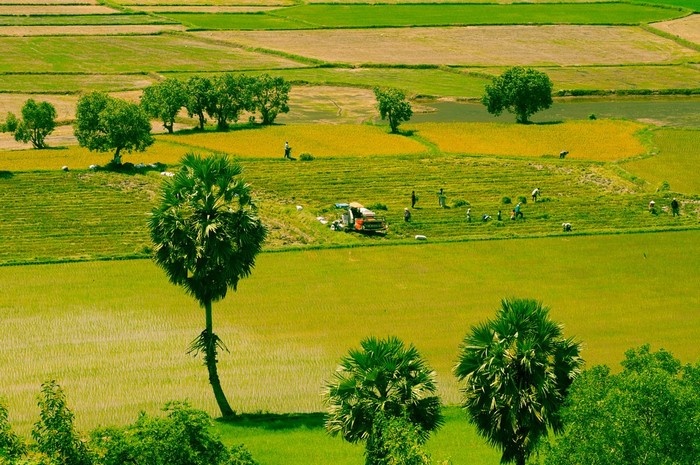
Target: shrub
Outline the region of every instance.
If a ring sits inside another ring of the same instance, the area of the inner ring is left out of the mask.
[[[314,160],[314,156],[312,154],[308,153],[305,152],[305,153],[300,154],[299,159],[302,161],[312,161]]]
[[[588,117],[589,120],[596,120],[597,118],[595,114],[593,113],[591,113]]]
[[[671,187],[669,182],[665,180],[664,179],[657,189],[657,192],[667,192],[671,190]]]
[[[463,199],[456,199],[453,203],[453,208],[458,208],[466,206],[469,206],[470,204],[469,202]]]
[[[388,208],[385,204],[379,203],[375,203],[373,204],[368,206],[367,208],[371,210],[379,210],[386,211],[389,209]]]
[[[8,420],[8,411],[4,402],[0,398],[0,463],[12,463],[26,453],[26,447],[22,440],[14,433]]]
[[[501,201],[504,204],[511,204],[512,202],[511,198],[507,196],[504,196]]]
[[[525,196],[519,196],[518,198],[518,202],[522,204],[528,203],[527,202],[527,197]]]

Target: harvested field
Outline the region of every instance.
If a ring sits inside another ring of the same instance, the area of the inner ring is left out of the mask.
[[[568,158],[601,161],[613,161],[646,153],[647,149],[641,143],[635,134],[646,127],[640,124],[622,121],[597,120],[595,121],[572,121],[559,124],[535,125],[523,125],[496,123],[438,123],[406,124],[405,129],[415,130],[417,135],[437,145],[440,151],[447,153],[458,153],[557,158],[560,150],[569,150]]]
[[[0,4],[0,15],[85,15],[108,14],[117,14],[122,12],[102,5],[12,5]]]
[[[489,27],[421,28],[297,31],[203,32],[195,33],[201,36],[243,45],[276,50],[329,62],[388,64],[411,64],[497,66],[522,65],[535,66],[558,65],[571,65],[659,64],[700,59],[700,52],[687,49],[672,41],[635,27],[583,26],[493,26]]]
[[[571,90],[575,89],[594,90],[624,90],[647,89],[653,90],[674,89],[695,89],[700,88],[700,68],[684,65],[670,65],[668,66],[626,66],[568,67],[552,67],[539,69],[548,75],[554,84],[554,90]]]
[[[173,24],[178,25],[176,21],[170,21],[164,18],[144,13],[138,14],[121,14],[99,15],[42,15],[32,16],[26,15],[18,16],[0,16],[0,26],[100,26],[123,25]]]
[[[173,24],[165,24],[161,25],[122,25],[100,26],[8,26],[0,27],[0,36],[13,37],[48,36],[92,36],[139,35],[153,35],[168,31],[183,31],[186,29],[182,26]]]
[[[253,4],[256,6],[290,6],[295,4],[294,0],[174,0],[167,3],[171,5],[192,6],[200,5],[205,6],[249,6]],[[128,6],[160,6],[165,3],[161,0],[120,0],[118,4]]]
[[[77,95],[63,95],[41,94],[19,94],[11,93],[9,94],[0,94],[0,108],[3,110],[0,113],[0,119],[4,120],[7,112],[11,112],[17,115],[21,115],[21,108],[27,100],[31,98],[38,102],[46,101],[52,104],[56,109],[57,114],[56,121],[59,122],[73,120],[75,113],[75,109],[78,97]]]
[[[98,2],[95,0],[1,0],[0,5],[34,5],[38,4],[47,5],[98,5]]]
[[[276,121],[282,123],[293,121],[312,122],[324,124],[364,123],[377,115],[376,104],[376,98],[371,90],[348,87],[308,86],[294,86],[291,91],[289,104],[291,116],[284,114],[279,115]]]
[[[651,26],[664,32],[672,34],[681,38],[700,45],[700,14],[695,14],[679,19],[658,23],[651,24]]]
[[[58,93],[72,93],[98,91],[108,91],[132,89],[142,89],[154,83],[154,79],[148,75],[142,74],[40,74],[29,74],[0,74],[0,92],[39,93],[43,92]],[[0,94],[0,108],[3,104],[4,96]]]
[[[188,36],[167,34],[148,36],[95,36],[89,40],[79,37],[0,37],[0,49],[4,50],[0,58],[0,72],[43,72],[112,73],[142,71],[209,71],[286,68],[300,66],[297,62],[285,58],[247,51],[224,44],[207,42]]]

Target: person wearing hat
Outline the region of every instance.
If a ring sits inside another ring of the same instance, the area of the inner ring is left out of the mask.
[[[404,220],[405,222],[409,222],[411,218],[411,214],[408,208],[405,208],[404,211]]]

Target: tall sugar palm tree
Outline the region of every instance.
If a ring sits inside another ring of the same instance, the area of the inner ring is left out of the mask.
[[[580,372],[583,362],[579,355],[580,344],[563,337],[561,326],[548,318],[548,308],[533,300],[519,299],[508,300],[504,299],[495,319],[474,326],[461,345],[459,359],[453,373],[465,384],[463,406],[480,434],[491,444],[502,451],[501,463],[524,464],[542,436],[546,435],[549,427],[557,434],[562,430],[560,410],[572,381]]]
[[[385,457],[377,457],[377,451],[386,450],[381,444],[376,444],[382,437],[377,437],[375,423],[380,418],[404,418],[417,427],[424,440],[442,424],[441,403],[436,391],[435,375],[413,345],[406,347],[400,339],[392,337],[382,340],[370,336],[362,341],[360,350],[353,349],[341,361],[332,381],[327,384],[324,393],[324,398],[328,408],[326,428],[331,435],[339,434],[349,442],[367,441],[366,465],[382,464]]]
[[[236,290],[239,280],[250,275],[254,266],[256,254],[260,251],[266,235],[266,229],[257,215],[250,193],[250,187],[240,178],[241,167],[220,154],[206,158],[190,153],[182,159],[180,170],[164,184],[160,205],[154,209],[149,225],[155,250],[154,260],[166,273],[171,282],[182,287],[199,302],[205,313],[205,328],[190,346],[190,353],[203,353],[211,384],[219,407],[224,417],[235,415],[222,389],[217,370],[217,351],[225,347],[213,330],[212,303],[225,297],[229,288]]]

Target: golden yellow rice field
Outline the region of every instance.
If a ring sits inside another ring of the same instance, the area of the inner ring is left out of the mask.
[[[406,125],[406,129],[416,130],[418,135],[436,144],[440,151],[448,153],[461,153],[495,155],[537,157],[548,156],[557,157],[562,150],[567,150],[571,153],[566,158],[602,161],[614,161],[642,154],[647,150],[636,135],[640,131],[646,127],[642,124],[626,121],[597,120],[593,121],[569,121],[559,124],[535,125],[522,125],[502,123],[427,123]]]
[[[367,29],[282,31],[241,31],[197,32],[200,36],[247,46],[272,49],[325,61],[358,64],[367,63],[502,66],[527,65],[584,65],[659,64],[700,59],[700,53],[636,27],[551,25],[553,26],[501,26],[436,28],[424,27],[387,29],[381,28]]]
[[[0,4],[0,15],[83,15],[106,14],[115,14],[120,11],[101,5],[26,5],[28,4],[18,5],[14,4],[12,5]]]
[[[362,125],[309,125],[272,126],[246,130],[238,130],[222,133],[196,133],[184,135],[158,135],[159,140],[168,141],[193,147],[223,152],[239,157],[262,158],[282,158],[284,142],[288,141],[293,150],[292,156],[296,157],[305,152],[317,157],[388,155],[425,153],[427,148],[418,141],[404,136],[388,134],[386,127]]]
[[[29,36],[88,36],[107,35],[111,36],[116,35],[152,35],[167,31],[185,31],[185,26],[170,24],[164,25],[137,25],[81,26],[77,25],[65,26],[8,26],[0,27],[0,36],[24,37]]]

